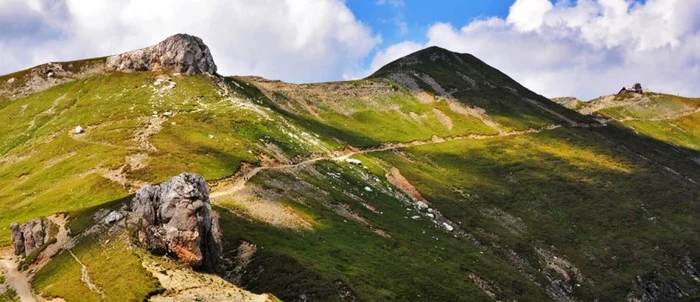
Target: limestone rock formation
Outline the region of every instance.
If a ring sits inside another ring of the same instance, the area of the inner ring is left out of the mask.
[[[218,220],[218,214],[211,209],[208,185],[202,176],[188,173],[183,173],[159,185],[148,185],[141,188],[136,194],[131,203],[131,214],[129,220],[129,225],[135,228],[135,238],[138,243],[155,253],[168,253],[176,255],[180,261],[193,267],[208,270],[214,270],[219,263],[222,256],[221,239],[221,233]]]
[[[45,243],[46,239],[48,225],[40,219],[33,219],[22,225],[13,222],[10,227],[12,240],[15,254],[19,255],[23,253],[28,254],[40,247]]]
[[[111,69],[125,71],[137,71],[156,70],[162,68],[174,69],[178,72],[190,74],[190,75],[204,73],[215,74],[217,69],[212,57],[209,49],[200,38],[185,34],[176,34],[153,46],[112,56],[107,59],[107,69]]]

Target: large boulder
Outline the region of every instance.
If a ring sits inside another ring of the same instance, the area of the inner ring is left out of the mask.
[[[182,262],[192,267],[211,271],[217,268],[222,256],[221,239],[221,233],[218,220],[218,214],[212,210],[209,198],[209,188],[203,177],[195,174],[183,173],[159,185],[147,185],[138,190],[131,204],[131,214],[128,221],[130,226],[134,227],[136,240],[139,244],[155,253],[169,253],[175,255]]]
[[[139,71],[156,70],[162,68],[174,69],[178,72],[190,74],[197,74],[204,73],[215,74],[217,69],[212,57],[209,49],[200,38],[185,34],[176,34],[157,44],[152,46],[108,57],[107,62],[107,69],[126,71]]]
[[[48,226],[47,223],[40,219],[33,219],[22,225],[13,222],[10,227],[12,240],[15,254],[19,255],[23,253],[27,255],[42,246],[46,241],[47,232],[46,231]]]

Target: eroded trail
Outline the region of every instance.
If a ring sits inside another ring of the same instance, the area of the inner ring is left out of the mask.
[[[340,155],[331,155],[312,158],[297,163],[269,166],[256,167],[240,175],[234,176],[231,185],[226,186],[221,189],[213,191],[210,196],[213,199],[234,193],[243,189],[248,181],[259,172],[265,170],[278,170],[296,168],[301,167],[325,160],[343,160],[355,155],[387,151],[401,148],[427,145],[459,140],[480,140],[501,137],[514,136],[538,133],[544,131],[556,129],[561,127],[561,125],[547,125],[540,128],[535,128],[505,132],[501,132],[494,135],[489,135],[471,134],[462,136],[446,137],[433,137],[432,139],[415,141],[404,143],[386,143],[379,146],[353,151],[345,152]]]
[[[26,273],[18,270],[18,263],[9,253],[7,254],[3,253],[2,257],[3,257],[0,261],[6,272],[6,284],[15,290],[18,296],[22,302],[31,302],[36,301],[32,293],[31,287],[30,280]]]
[[[68,251],[75,260],[75,261],[81,265],[81,281],[87,286],[89,290],[98,294],[104,299],[105,297],[104,291],[103,293],[98,286],[91,282],[90,276],[86,266],[81,262],[73,252],[69,249]]]

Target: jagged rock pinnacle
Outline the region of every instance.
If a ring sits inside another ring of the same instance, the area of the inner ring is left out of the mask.
[[[217,69],[209,49],[200,38],[185,34],[176,34],[155,45],[148,47],[112,56],[107,59],[107,68],[122,71],[136,71],[157,70],[162,68],[169,69],[173,69],[178,72],[190,74],[197,74],[204,73],[215,74]]]

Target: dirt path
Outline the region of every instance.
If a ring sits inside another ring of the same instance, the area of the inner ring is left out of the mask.
[[[87,286],[89,290],[99,294],[103,299],[105,298],[105,294],[99,288],[99,287],[91,282],[87,268],[77,257],[70,249],[68,251],[71,255],[81,266],[81,281]]]
[[[562,127],[559,125],[547,125],[540,128],[535,128],[498,133],[494,135],[484,135],[474,134],[443,138],[436,138],[405,143],[386,143],[379,146],[355,151],[347,152],[341,155],[325,156],[310,159],[292,164],[257,167],[247,172],[241,176],[234,176],[232,184],[221,189],[214,191],[209,195],[212,199],[237,192],[243,189],[248,181],[259,172],[265,170],[280,170],[301,167],[325,160],[344,160],[354,155],[364,154],[392,150],[401,148],[426,145],[458,140],[481,140],[499,137],[514,136],[537,133],[543,131],[556,129]]]
[[[618,119],[616,118],[611,118],[620,122],[633,121],[662,121],[671,120],[679,118],[698,113],[700,113],[700,108],[695,108],[697,109],[677,113],[665,116],[654,118],[646,118],[626,117]]]
[[[2,258],[0,261],[6,272],[6,284],[17,292],[18,296],[22,302],[36,301],[32,293],[30,280],[26,273],[18,270],[18,260],[10,254],[9,249],[7,252],[3,252]]]

